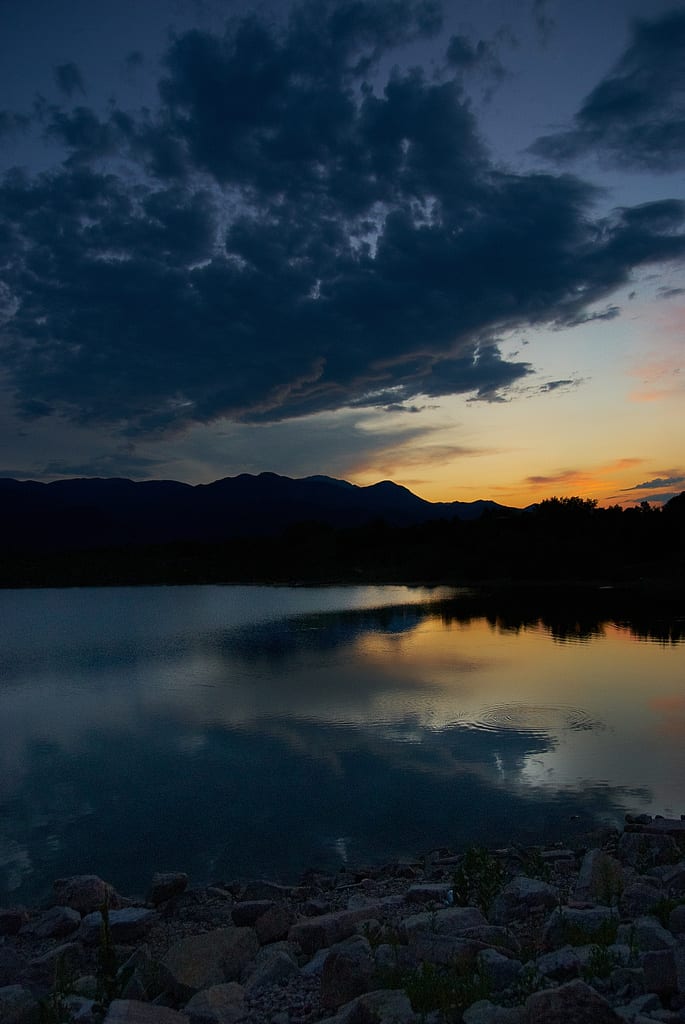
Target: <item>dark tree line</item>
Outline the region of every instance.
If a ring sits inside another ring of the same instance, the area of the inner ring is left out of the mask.
[[[495,511],[476,520],[445,519],[406,527],[393,526],[381,519],[356,527],[339,528],[314,521],[301,522],[272,537],[239,536],[219,543],[181,542],[45,552],[13,552],[8,546],[0,560],[0,585],[18,586],[228,582],[441,582],[459,584],[536,581],[541,583],[667,581],[677,586],[685,579],[685,491],[660,508],[644,502],[633,508],[600,508],[595,501],[576,497],[551,497],[524,511]]]

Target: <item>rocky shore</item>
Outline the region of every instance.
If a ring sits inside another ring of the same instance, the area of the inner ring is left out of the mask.
[[[194,888],[183,873],[156,874],[144,898],[124,897],[96,875],[56,880],[52,906],[0,908],[0,1023],[5,1024],[212,1024],[316,1024],[410,1024],[417,1021],[475,1024],[583,1024],[685,1022],[685,821],[627,815],[624,830],[604,830],[570,847],[436,850],[415,861],[325,875],[310,871],[294,886],[262,880],[221,882]]]

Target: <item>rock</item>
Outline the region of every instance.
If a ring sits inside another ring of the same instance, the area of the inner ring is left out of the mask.
[[[231,909],[232,917],[233,921],[236,926],[251,926],[264,914],[276,905],[273,900],[250,900],[248,901],[241,901],[234,903]]]
[[[0,936],[10,936],[18,934],[19,930],[29,921],[29,914],[22,908],[4,908],[0,910]]]
[[[0,987],[9,986],[13,987],[15,983],[27,967],[27,961],[25,957],[21,955],[11,946],[3,943],[0,947]]]
[[[595,848],[588,851],[584,856],[574,890],[574,899],[579,900],[589,900],[610,906],[616,906],[624,887],[624,869],[620,861],[599,849]]]
[[[406,893],[406,901],[410,903],[433,903],[445,906],[448,899],[448,894],[452,888],[451,883],[421,883],[410,886]]]
[[[242,889],[241,898],[242,901],[276,900],[286,899],[291,897],[293,893],[293,887],[270,882],[263,880],[255,880],[247,883]]]
[[[617,941],[636,946],[639,951],[661,950],[671,948],[676,941],[671,932],[664,928],[656,918],[648,916],[636,918],[632,923],[621,925],[617,935]]]
[[[495,924],[507,924],[520,918],[527,918],[533,912],[551,908],[559,904],[559,892],[555,887],[537,879],[532,879],[525,876],[518,876],[509,883],[495,899],[491,908],[490,917],[491,922]]]
[[[400,929],[401,934],[408,939],[417,932],[426,932],[438,935],[462,935],[465,930],[486,926],[488,922],[480,911],[474,907],[451,907],[432,912],[425,912],[412,915],[403,920]]]
[[[535,962],[537,970],[541,976],[561,982],[567,981],[579,976],[582,969],[588,961],[592,947],[587,945],[576,947],[567,945],[561,948],[538,957]]]
[[[184,892],[188,884],[188,874],[181,872],[167,872],[163,873],[155,873],[152,878],[149,895],[149,901],[155,906],[167,901],[180,895]]]
[[[112,941],[116,943],[129,943],[134,942],[142,938],[158,916],[156,912],[146,908],[129,907],[123,909],[109,911],[109,924]],[[86,915],[81,922],[78,936],[85,944],[94,944],[100,941],[103,922],[102,914],[98,911]]]
[[[283,950],[276,949],[274,950],[263,950],[267,955],[262,959],[258,958],[255,969],[249,976],[245,984],[245,991],[248,996],[259,990],[270,987],[299,972],[298,968],[292,957]]]
[[[487,981],[493,992],[500,992],[516,983],[524,966],[520,961],[506,956],[493,949],[485,949],[478,954],[478,971]]]
[[[450,935],[440,935],[429,932],[416,932],[411,937],[408,953],[412,960],[416,965],[426,962],[438,965],[454,965],[462,968],[470,968],[474,966],[478,954],[483,948],[481,943],[472,940]]]
[[[259,947],[254,929],[233,927],[213,930],[200,935],[190,936],[176,943],[169,951],[161,966],[162,980],[174,996],[180,999],[188,999],[202,989],[239,979],[243,970],[256,954]]]
[[[639,962],[644,974],[645,991],[656,992],[659,996],[669,996],[677,990],[677,980],[675,959],[673,949],[643,952],[639,956]]]
[[[30,991],[19,985],[7,985],[0,988],[0,1021],[4,1024],[37,1024],[40,1019],[40,1008],[38,1002]]]
[[[617,918],[609,907],[598,907],[583,909],[564,907],[562,912],[556,911],[550,915],[544,926],[543,933],[543,941],[547,949],[554,949],[570,943],[579,945],[591,942]]]
[[[77,911],[69,907],[55,906],[41,915],[39,919],[27,927],[38,938],[60,938],[70,934],[80,927],[81,917]]]
[[[56,968],[59,962],[68,972],[75,973],[79,972],[83,965],[83,952],[80,944],[73,942],[68,942],[52,948],[38,957],[31,960],[29,966],[29,974],[33,983],[52,985],[55,975]]]
[[[602,996],[590,986],[579,980],[574,980],[556,988],[540,991],[531,995],[526,1002],[523,1018],[523,1024],[621,1024],[621,1019]]]
[[[317,898],[308,899],[302,906],[301,911],[306,916],[320,916],[331,912],[331,906],[330,902],[324,899]]]
[[[493,1003],[487,1000],[479,1000],[466,1009],[462,1016],[463,1024],[521,1024],[523,1017],[523,1009],[519,1007],[504,1007]]]
[[[397,898],[390,897],[388,900],[375,902],[356,910],[344,910],[298,921],[290,929],[288,935],[289,941],[297,943],[304,952],[310,954],[339,942],[353,934],[358,923],[382,916],[392,907],[404,902],[401,897]]]
[[[681,905],[674,908],[669,915],[669,929],[673,934],[678,935],[685,933],[685,905]]]
[[[360,938],[345,948],[330,953],[324,961],[321,980],[321,1004],[326,1009],[336,1009],[370,989],[375,965],[369,944],[365,939]]]
[[[333,1020],[338,1024],[412,1024],[418,1019],[412,1008],[408,997],[403,991],[395,990],[377,990],[362,995],[353,1000],[341,1009]]]
[[[188,1018],[172,1009],[134,1000],[116,1000],[111,1003],[103,1024],[188,1024]]]
[[[670,895],[675,897],[685,895],[685,861],[680,861],[679,863],[668,868],[662,876],[662,883],[664,887]]]
[[[633,917],[648,914],[662,897],[662,888],[655,880],[649,881],[643,877],[626,887],[619,900],[619,909],[622,917]]]
[[[483,925],[465,929],[462,933],[462,937],[482,942],[491,947],[497,948],[499,952],[509,952],[517,955],[521,948],[516,936],[503,927],[494,925]]]
[[[210,987],[199,992],[189,1000],[184,1009],[184,1013],[190,1018],[190,1024],[235,1024],[246,1016],[245,989],[235,982],[231,982]]]
[[[623,863],[636,868],[642,872],[655,865],[665,865],[672,864],[677,858],[679,848],[674,838],[667,835],[627,832],[623,832],[619,840],[617,852],[619,858]]]
[[[56,880],[53,884],[54,891],[57,904],[71,908],[84,915],[100,909],[107,900],[111,909],[119,906],[120,898],[112,886],[95,875],[77,875]]]
[[[286,938],[295,919],[294,913],[285,903],[275,904],[257,919],[255,923],[255,930],[260,944],[266,945]]]

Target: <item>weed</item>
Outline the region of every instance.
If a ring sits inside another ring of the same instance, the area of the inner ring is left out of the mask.
[[[534,963],[530,962],[525,965],[519,975],[515,983],[511,986],[510,993],[507,999],[507,1003],[516,1006],[525,1003],[529,996],[538,991],[545,986],[544,980]]]
[[[535,878],[548,883],[552,880],[552,871],[549,863],[545,861],[540,850],[536,848],[528,849],[523,849],[516,846],[515,853],[520,863],[523,874],[531,878]]]
[[[660,900],[654,904],[650,910],[650,913],[658,918],[664,928],[668,928],[669,920],[671,912],[679,906],[685,905],[685,898],[680,898],[668,897]]]
[[[582,971],[582,975],[584,980],[589,983],[595,978],[602,979],[608,978],[615,967],[620,966],[622,962],[620,957],[605,945],[596,944],[592,946],[588,960]]]
[[[573,923],[567,919],[562,920],[563,938],[565,943],[574,946],[578,946],[592,944],[600,946],[609,946],[616,941],[619,923],[618,917],[613,916],[601,922],[599,926],[591,928],[580,924]]]
[[[441,967],[425,962],[417,968],[404,970],[399,968],[384,973],[381,980],[384,985],[395,988],[401,988],[406,992],[414,1011],[423,1016],[437,1011],[446,1021],[460,1022],[462,1012],[475,1001],[490,997],[491,987],[485,971],[472,971],[456,965]]]
[[[488,851],[480,847],[470,847],[465,853],[453,877],[454,902],[458,905],[464,906],[476,904],[486,915],[494,899],[502,889],[506,881],[506,870],[500,861]]]
[[[39,1002],[39,1016],[40,1024],[64,1024],[71,1019],[69,1008],[65,1000],[67,996],[73,992],[75,978],[64,956],[59,956],[55,963],[55,978],[51,994]]]

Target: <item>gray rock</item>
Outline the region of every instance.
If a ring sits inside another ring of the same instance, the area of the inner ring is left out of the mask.
[[[651,951],[639,954],[639,962],[644,974],[645,990],[657,993],[660,996],[669,996],[677,990],[677,979],[674,953],[672,949]]]
[[[676,984],[678,992],[681,996],[685,996],[685,941],[680,939],[673,950],[676,975]]]
[[[588,851],[584,856],[574,890],[574,899],[579,900],[588,900],[611,906],[617,905],[625,885],[624,870],[620,861],[599,849],[595,848]]]
[[[116,1000],[111,1003],[103,1024],[189,1024],[186,1016],[169,1008],[133,1000]]]
[[[522,1024],[524,1010],[520,1007],[504,1007],[493,1003],[487,1000],[479,1000],[464,1011],[462,1018],[463,1024]]]
[[[632,883],[626,887],[620,898],[619,905],[620,914],[624,917],[635,917],[648,914],[662,897],[662,889],[655,879],[651,884],[643,878]]]
[[[295,919],[295,915],[288,905],[283,903],[279,903],[274,905],[259,917],[255,923],[255,930],[259,941],[263,946],[286,938]]]
[[[320,916],[331,912],[331,905],[329,901],[321,898],[310,898],[301,906],[301,911],[304,915],[309,917]]]
[[[564,907],[562,912],[556,911],[551,914],[544,925],[543,934],[543,941],[547,949],[553,949],[568,944],[584,944],[593,940],[616,916],[609,907],[595,907],[587,909]]]
[[[638,950],[643,951],[668,949],[675,945],[676,941],[671,932],[664,928],[656,918],[648,916],[637,917],[631,924],[624,924],[620,926],[617,936],[617,941],[636,946]]]
[[[25,930],[30,931],[38,938],[57,938],[64,937],[74,932],[81,925],[81,916],[77,911],[69,907],[55,906],[41,915],[39,919],[28,926]]]
[[[445,906],[448,898],[448,894],[452,887],[451,883],[420,883],[410,886],[405,895],[407,902],[412,903],[421,903],[425,904],[432,903]]]
[[[523,1024],[620,1024],[621,1019],[606,1000],[594,988],[577,979],[558,987],[534,993],[526,1001],[523,1019]]]
[[[258,918],[273,908],[275,904],[273,900],[250,900],[248,901],[240,901],[234,904],[231,909],[232,917],[233,921],[236,926],[247,926],[254,925]]]
[[[291,897],[293,893],[293,887],[271,882],[264,880],[254,880],[247,883],[242,890],[241,897],[241,901],[266,900],[276,900],[285,899]]]
[[[120,898],[112,886],[95,875],[77,875],[56,880],[53,884],[54,891],[57,904],[71,908],[83,915],[100,909],[107,900],[110,907],[115,908],[120,905]]]
[[[156,912],[146,908],[130,907],[122,909],[109,911],[109,924],[112,940],[116,943],[128,943],[137,941],[144,936],[158,916]],[[78,935],[79,939],[86,944],[94,944],[100,941],[103,922],[102,914],[97,911],[88,914],[82,919]]]
[[[324,961],[321,978],[321,1004],[326,1009],[336,1009],[370,989],[375,966],[369,943],[362,938],[343,949],[331,952]]]
[[[378,990],[361,995],[353,1000],[341,1009],[334,1019],[337,1024],[413,1024],[418,1018],[414,1013],[406,993],[398,990]]]
[[[292,957],[282,950],[275,949],[266,951],[268,955],[256,963],[256,967],[249,976],[245,983],[245,991],[249,996],[262,989],[270,987],[293,975],[298,973],[298,968]]]
[[[681,860],[678,864],[668,867],[662,877],[662,884],[671,896],[680,896],[685,895],[685,861]]]
[[[674,907],[669,916],[669,930],[676,935],[680,935],[685,933],[685,905]]]
[[[416,965],[426,962],[438,965],[454,965],[465,968],[472,968],[475,964],[477,955],[482,949],[482,944],[473,940],[451,935],[440,935],[428,932],[419,932],[412,934],[407,953]]]
[[[635,867],[642,872],[655,865],[665,865],[672,864],[677,857],[679,849],[673,836],[643,833],[623,832],[619,840],[617,853],[620,860],[625,864]]]
[[[520,961],[506,956],[493,949],[485,949],[478,954],[478,969],[480,974],[485,977],[493,992],[500,992],[515,984],[520,976],[523,966]]]
[[[246,1016],[245,991],[243,987],[237,983],[231,982],[210,987],[199,992],[189,1000],[184,1009],[184,1013],[190,1018],[190,1024],[235,1024]]]
[[[408,939],[417,932],[439,935],[462,935],[465,930],[487,926],[488,923],[481,911],[474,907],[450,907],[431,912],[425,912],[409,916],[402,921],[400,931],[403,936]]]
[[[568,945],[538,957],[535,962],[536,968],[540,975],[561,982],[568,981],[578,976],[588,959],[590,946],[577,947]]]
[[[28,913],[22,908],[2,908],[0,911],[0,936],[9,936],[16,935],[29,919]]]
[[[520,944],[515,935],[502,926],[490,925],[485,925],[466,929],[462,933],[463,938],[470,938],[482,942],[503,952],[510,952],[516,955],[520,952]]]
[[[37,1001],[30,991],[19,985],[0,986],[0,1021],[4,1024],[38,1024],[40,1017],[40,1009]]]
[[[182,872],[169,872],[159,873],[153,875],[150,888],[149,899],[152,904],[156,906],[180,895],[184,892],[188,884],[188,875]]]
[[[254,929],[233,927],[213,930],[200,935],[190,936],[176,943],[169,951],[160,968],[163,982],[172,994],[181,999],[188,999],[202,989],[239,979],[243,970],[256,954],[259,947]]]
[[[296,922],[289,930],[288,939],[292,942],[297,943],[305,953],[311,954],[320,949],[331,946],[352,935],[360,922],[384,916],[392,908],[403,902],[402,898],[391,897],[385,900],[378,901],[358,910],[345,910],[310,918]]]
[[[13,946],[2,944],[0,947],[0,987],[10,986],[14,987],[14,983],[20,978],[27,966],[27,960],[15,950]]]
[[[559,892],[555,887],[537,879],[533,879],[526,876],[517,876],[509,883],[495,899],[491,908],[490,917],[491,922],[495,924],[507,924],[518,919],[527,917],[533,912],[549,909],[559,904]]]

